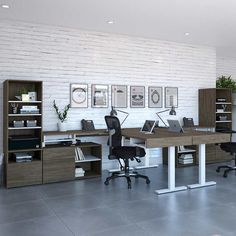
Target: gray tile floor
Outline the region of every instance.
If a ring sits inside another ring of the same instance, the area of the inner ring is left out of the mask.
[[[108,187],[102,183],[107,175],[106,171],[102,178],[29,187],[10,189],[0,188],[0,236],[91,236],[103,236],[110,235],[117,236],[124,235],[147,236],[151,235],[170,236],[183,236],[187,235],[196,236],[231,236],[236,235],[236,174],[231,172],[227,178],[223,178],[221,174],[215,172],[216,165],[207,165],[207,179],[217,181],[216,186],[157,196],[154,192],[155,189],[166,187],[167,183],[167,166],[140,171],[150,176],[151,182],[149,186],[141,179],[132,182],[132,189],[128,191],[125,179],[114,180]],[[198,172],[198,167],[189,167],[176,170],[177,185],[189,184],[197,182]]]

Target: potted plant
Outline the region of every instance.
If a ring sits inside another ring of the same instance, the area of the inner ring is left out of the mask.
[[[227,76],[229,77],[223,75],[219,77],[218,78],[216,82],[216,87],[219,88],[228,88],[232,90],[232,92],[236,92],[236,81],[231,78],[231,76]]]
[[[63,111],[59,111],[59,109],[57,105],[56,104],[55,99],[53,102],[53,106],[57,114],[59,120],[58,125],[59,132],[60,131],[66,131],[67,129],[66,130],[66,126],[65,122],[68,114],[69,107],[70,109],[70,104],[69,104],[65,106]]]

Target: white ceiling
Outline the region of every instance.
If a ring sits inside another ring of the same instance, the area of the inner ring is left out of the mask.
[[[9,4],[11,8],[7,9],[0,8],[0,19],[18,20],[28,22],[90,30],[123,34],[142,37],[173,41],[213,46],[217,47],[217,54],[223,56],[236,57],[236,0],[0,0],[0,4]],[[108,24],[109,19],[115,22],[113,24]],[[191,34],[188,36],[183,35],[187,32]]]

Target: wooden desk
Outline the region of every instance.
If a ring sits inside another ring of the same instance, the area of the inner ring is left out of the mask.
[[[168,130],[164,128],[155,129],[155,133],[149,134],[142,133],[136,128],[128,128],[121,131],[123,136],[131,139],[131,142],[136,143],[144,143],[145,147],[149,148],[168,147],[168,188],[154,191],[158,194],[161,194],[178,191],[186,190],[188,186],[184,186],[176,187],[175,184],[175,147],[183,145],[198,145],[199,151],[199,180],[197,184],[188,185],[189,189],[208,186],[217,184],[214,181],[206,182],[205,173],[205,144],[217,143],[230,142],[230,134],[199,131],[189,130],[183,133],[168,132]]]

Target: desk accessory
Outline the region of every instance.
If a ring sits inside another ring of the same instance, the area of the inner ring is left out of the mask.
[[[156,114],[158,117],[163,123],[167,128],[167,125],[164,121],[159,114],[162,113],[169,111],[169,115],[176,115],[175,107],[173,106],[172,105],[171,109],[162,110],[162,111],[156,113]]]
[[[122,112],[120,113],[126,114],[126,115],[122,122],[121,121],[121,126],[123,124],[128,117],[129,115],[129,113],[118,109],[116,111],[112,105],[110,115],[112,116],[116,116],[119,114],[116,112]]]

